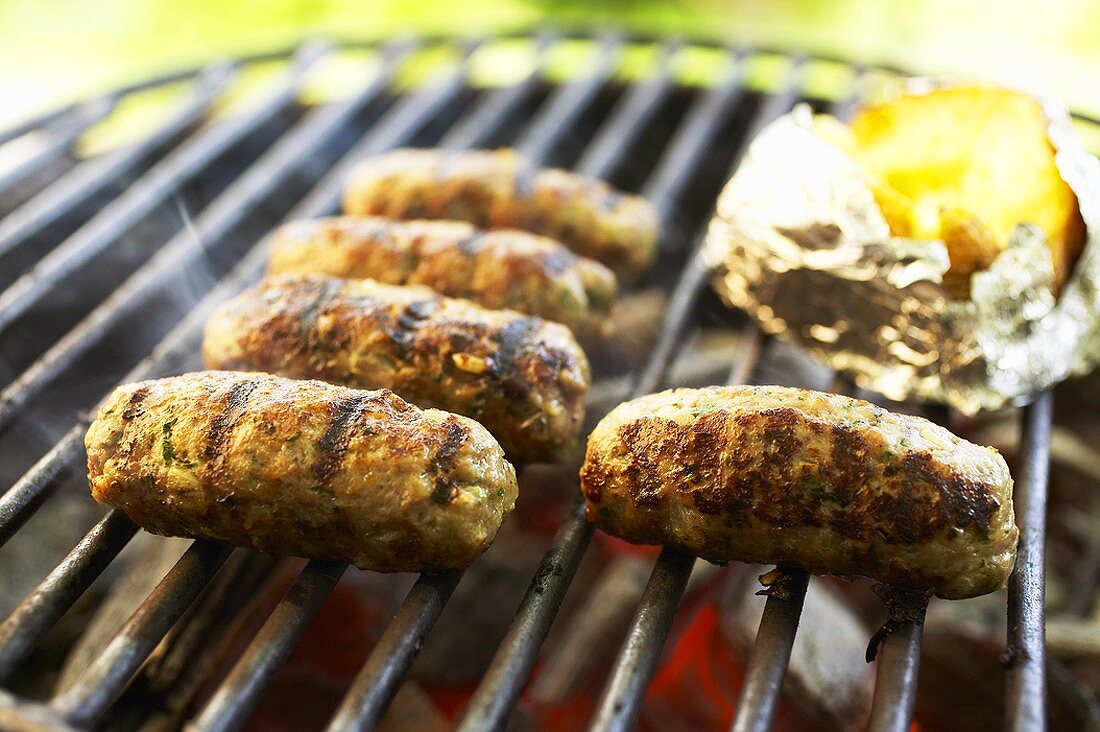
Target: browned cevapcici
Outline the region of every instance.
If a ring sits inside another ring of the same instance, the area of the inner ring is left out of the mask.
[[[461,221],[405,221],[374,217],[343,216],[292,222],[275,231],[268,269],[269,274],[323,274],[345,278],[363,278],[394,285],[424,285],[445,296],[468,299],[487,308],[516,310],[565,324],[585,347],[597,346],[610,335],[618,285],[613,273],[598,262],[577,255],[553,239],[514,229],[485,231]]]
[[[442,297],[425,287],[384,285],[368,280],[346,280],[316,275],[270,277],[221,306],[207,322],[203,347],[204,359],[208,368],[266,371],[296,378],[316,378],[359,388],[388,388],[415,403],[445,409],[477,419],[500,441],[510,459],[520,462],[557,461],[572,453],[582,424],[590,367],[584,353],[566,326],[513,311],[485,309],[468,301]]]
[[[388,391],[360,391],[317,381],[291,380],[266,374],[208,371],[119,386],[103,405],[85,436],[92,496],[119,509],[136,523],[152,533],[223,540],[274,554],[333,559],[384,572],[403,572],[466,567],[489,546],[518,495],[515,473],[497,442],[477,422],[454,414],[415,407]]]
[[[1006,463],[996,450],[971,444],[926,419],[892,413],[867,402],[839,395],[775,386],[740,386],[669,390],[623,403],[606,416],[591,433],[581,477],[589,519],[610,533],[635,543],[668,545],[713,561],[738,561],[796,567],[820,574],[867,576],[889,584],[957,599],[984,594],[1004,587],[1014,563],[1018,533],[1014,519],[1011,477]]]
[[[624,283],[635,280],[651,266],[656,257],[661,228],[655,208],[645,198],[616,191],[602,180],[555,168],[536,168],[512,150],[480,150],[400,149],[362,161],[350,175],[344,196],[344,212],[354,215],[376,215],[407,219],[448,219],[468,221],[483,229],[516,228],[552,237],[577,253],[608,265]]]

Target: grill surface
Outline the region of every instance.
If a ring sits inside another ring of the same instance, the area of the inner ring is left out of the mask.
[[[242,113],[210,122],[207,115],[244,66],[285,56],[278,53],[176,74],[65,109],[0,135],[0,144],[25,133],[44,135],[42,150],[0,180],[0,345],[6,357],[0,401],[0,477],[8,487],[0,498],[0,543],[7,544],[28,521],[51,520],[49,497],[63,487],[83,492],[83,432],[88,411],[114,382],[155,377],[195,368],[202,324],[212,308],[259,277],[267,250],[265,235],[279,220],[334,213],[350,162],[401,145],[439,145],[454,148],[514,145],[536,163],[568,166],[646,195],[656,207],[667,231],[654,281],[673,293],[657,344],[634,378],[633,396],[661,388],[686,335],[720,308],[703,307],[706,276],[697,255],[698,234],[720,186],[759,129],[801,100],[843,116],[867,81],[895,71],[847,69],[849,79],[832,99],[807,98],[806,79],[816,60],[699,45],[719,60],[703,86],[684,86],[674,68],[681,46],[658,43],[656,58],[634,82],[618,76],[624,53],[652,42],[609,35],[588,41],[590,63],[562,83],[547,80],[548,51],[563,39],[548,34],[529,41],[535,62],[529,75],[513,84],[487,89],[472,83],[473,58],[484,46],[505,41],[404,40],[383,46],[373,77],[342,100],[303,109],[298,100],[309,72],[338,50],[316,43],[286,53],[293,60],[267,96]],[[229,547],[197,540],[75,684],[45,704],[0,689],[0,728],[92,727],[104,719],[161,640],[184,646],[170,631],[231,557]],[[1016,486],[1021,549],[1009,592],[1008,728],[1037,729],[1044,725],[1043,540],[1052,395],[1043,393],[1023,415],[1024,440]],[[592,535],[578,502],[555,537],[459,726],[463,730],[501,729],[519,698]],[[242,725],[342,574],[345,566],[311,560],[289,590],[191,723],[195,730],[229,730]],[[656,564],[592,720],[595,729],[632,729],[695,562],[694,558],[666,549]],[[49,631],[131,540],[137,528],[119,513],[111,510],[0,626],[0,683],[11,679]],[[378,722],[463,573],[424,573],[408,593],[331,722],[330,729],[370,729]],[[786,570],[771,587],[733,726],[737,730],[767,730],[774,717],[808,581],[804,572]],[[908,731],[914,703],[924,608],[922,600],[895,593],[884,597],[889,614],[877,646],[878,674],[871,729]],[[185,99],[143,143],[80,162],[71,151],[79,136],[132,93],[180,80],[190,85]],[[749,346],[728,379],[747,381],[766,343],[753,326],[742,324]],[[403,75],[440,47],[452,55],[426,82],[402,86]],[[764,81],[749,74],[763,58],[782,70]]]

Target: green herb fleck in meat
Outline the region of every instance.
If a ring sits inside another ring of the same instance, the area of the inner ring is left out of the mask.
[[[828,486],[825,482],[813,479],[804,481],[804,489],[809,493],[813,495],[822,501],[838,501],[839,499],[830,491]]]
[[[170,465],[174,462],[179,464],[186,468],[193,468],[196,464],[187,458],[186,454],[177,453],[171,442],[172,430],[179,418],[172,418],[164,423],[162,427],[162,435],[161,446],[163,459],[166,465]]]

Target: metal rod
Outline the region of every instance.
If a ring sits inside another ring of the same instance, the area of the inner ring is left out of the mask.
[[[679,46],[674,44],[663,44],[657,64],[657,73],[645,81],[632,85],[625,100],[619,103],[607,122],[603,124],[575,167],[580,174],[607,179],[626,158],[627,153],[660,110],[675,86],[670,61]]]
[[[1053,391],[1046,391],[1023,410],[1020,461],[1013,497],[1020,534],[1015,567],[1009,580],[1008,609],[1006,711],[1005,728],[1014,732],[1045,729],[1047,724],[1046,701],[1044,607],[1046,510],[1048,489],[1050,446],[1054,400]]]
[[[875,589],[886,604],[887,614],[886,623],[871,641],[867,654],[868,663],[877,659],[875,694],[868,728],[869,732],[908,732],[915,707],[921,643],[928,595],[885,585],[877,585]]]
[[[316,559],[309,562],[205,707],[199,716],[187,729],[223,732],[240,728],[256,705],[270,681],[294,648],[302,634],[346,569],[346,564]]]
[[[133,675],[172,626],[213,577],[229,555],[231,548],[224,544],[198,539],[124,625],[100,655],[71,687],[56,698],[51,704],[71,725],[87,727],[94,725],[123,691]]]
[[[632,392],[631,398],[647,394],[655,390],[664,379],[672,363],[673,357],[683,337],[683,332],[694,311],[694,307],[709,274],[703,262],[698,246],[695,253],[687,262],[669,300],[665,318],[665,323],[653,348],[652,356],[639,373]]]
[[[560,528],[549,550],[544,557],[490,666],[469,703],[458,725],[458,729],[467,732],[502,729],[524,686],[542,645],[591,538],[592,528],[584,518],[583,502],[578,502],[577,506]]]
[[[784,80],[777,91],[767,97],[763,104],[754,116],[742,142],[738,147],[731,168],[731,175],[736,169],[749,146],[764,128],[789,111],[802,97],[802,87],[806,58],[802,56],[795,56],[791,60]]]
[[[69,468],[77,463],[83,449],[83,425],[77,425],[71,429],[10,488],[0,498],[0,546],[4,545],[43,502]]]
[[[223,568],[152,653],[119,703],[123,704],[132,691],[136,699],[148,694],[167,696],[177,680],[187,675],[185,669],[208,652],[210,644],[235,624],[226,620],[236,612],[243,611],[259,600],[268,583],[279,581],[279,567],[281,563],[289,564],[289,560],[247,549],[242,549],[231,554]],[[237,640],[244,636],[239,628],[233,635]]]
[[[830,110],[833,116],[844,122],[848,122],[858,108],[863,98],[866,68],[858,65],[853,68],[853,78],[849,85],[850,93],[833,103]]]
[[[126,147],[114,153],[84,162],[60,178],[0,220],[0,255],[11,251],[29,239],[33,234],[54,221],[118,179],[154,152],[199,122],[208,112],[233,79],[236,67],[235,63],[220,63],[209,67],[196,81],[195,88],[179,109],[150,135],[137,144]],[[11,280],[5,279],[3,285]]]
[[[734,732],[768,732],[773,723],[799,623],[809,577],[806,571],[795,569],[778,569],[779,574],[766,588],[767,599],[741,690],[735,717],[731,727]]]
[[[768,338],[760,329],[755,321],[749,321],[743,328],[741,332],[743,340],[739,345],[737,354],[734,358],[734,363],[727,377],[726,385],[741,385],[748,384],[752,378],[754,371],[760,360]]]
[[[76,107],[71,114],[63,115],[47,125],[40,131],[47,137],[42,148],[7,172],[0,176],[0,193],[5,192],[67,154],[86,131],[107,117],[116,107],[119,97],[117,92],[85,102]]]
[[[40,703],[27,701],[16,696],[5,690],[0,689],[0,729],[11,732],[75,732],[75,728],[67,724],[52,708]]]
[[[0,625],[0,681],[6,680],[26,658],[46,633],[102,572],[126,545],[138,528],[120,512],[112,511],[94,526],[69,554]]]
[[[491,92],[488,98],[455,124],[441,140],[440,147],[456,150],[481,147],[488,143],[493,133],[500,129],[504,120],[510,119],[521,107],[523,103],[532,97],[541,84],[547,50],[557,38],[557,34],[544,32],[536,38],[536,60],[534,69],[518,85],[502,87]]]
[[[516,146],[521,155],[532,161],[546,161],[561,136],[561,130],[571,125],[590,106],[614,71],[617,62],[621,41],[617,34],[606,34],[599,41],[595,68],[589,76],[582,75],[558,88],[547,103],[547,107],[527,129],[523,137]]]
[[[290,77],[271,98],[247,114],[227,119],[179,147],[151,168],[125,192],[106,206],[94,217],[0,294],[0,330],[6,329],[33,305],[41,300],[58,284],[104,251],[133,225],[178,189],[188,179],[267,121],[296,98],[306,69],[327,52],[327,47],[311,44],[301,51]]]
[[[49,125],[64,117],[73,115],[76,111],[79,103],[72,103],[65,106],[15,124],[14,126],[3,129],[0,133],[0,146],[12,140]]]
[[[641,707],[640,702],[656,668],[696,557],[666,547],[661,553],[654,567],[623,645],[597,707],[592,726],[596,730],[611,730],[625,732],[634,729]]]
[[[664,152],[658,165],[658,171],[643,189],[643,195],[653,204],[666,227],[672,224],[678,201],[698,164],[722,130],[720,122],[727,119],[744,94],[742,61],[744,53],[731,52],[727,55],[723,81],[710,89],[689,109],[680,127],[680,131]]]
[[[462,571],[424,572],[410,591],[367,660],[327,728],[330,732],[361,731],[372,729],[377,726],[400,684],[462,576]]]

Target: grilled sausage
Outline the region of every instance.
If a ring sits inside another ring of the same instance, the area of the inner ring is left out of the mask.
[[[770,386],[671,390],[623,403],[602,420],[590,436],[581,477],[588,518],[610,533],[635,543],[669,545],[719,563],[730,560],[801,567],[815,573],[865,576],[907,588],[932,591],[944,598],[966,598],[1003,588],[1013,564],[1018,533],[1013,516],[1012,481],[1005,462],[995,450],[971,444],[927,420],[894,414],[863,401],[804,390]]]
[[[294,381],[264,374],[228,372],[202,372],[120,386],[100,409],[85,438],[92,495],[98,502],[110,504],[152,533],[222,540],[272,553],[347,561],[361,568],[389,572],[466,567],[488,547],[517,496],[516,473],[491,435],[474,420],[440,411],[418,409],[388,391],[360,391],[316,381]]]
[[[316,275],[271,277],[222,306],[208,321],[203,349],[207,367],[265,371],[293,377],[310,377],[362,388],[390,388],[414,403],[442,408],[478,419],[501,442],[510,458],[523,462],[553,461],[565,456],[574,443],[582,422],[589,377],[587,358],[566,327],[512,311],[490,311],[464,300],[444,298],[424,287],[386,285],[367,280],[346,280]]]
[[[345,213],[356,215],[376,215],[408,219],[451,219],[468,221],[482,229],[517,228],[554,238],[582,256],[589,257],[609,266],[622,281],[633,281],[649,267],[655,258],[660,227],[655,209],[642,197],[618,193],[604,182],[559,169],[535,169],[511,150],[485,151],[451,151],[424,149],[400,149],[363,161],[351,174],[344,198]]]
[[[462,221],[399,221],[375,217],[336,217],[293,222],[277,230],[268,269],[271,274],[326,274],[343,278],[370,279],[394,285],[417,284],[427,286],[445,296],[466,298],[488,308],[517,310],[566,324],[583,344],[594,345],[608,337],[618,284],[612,272],[598,262],[577,256],[554,240],[518,230],[481,231]]]

